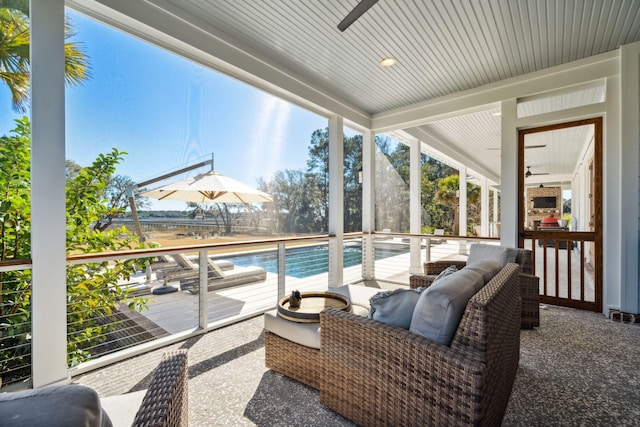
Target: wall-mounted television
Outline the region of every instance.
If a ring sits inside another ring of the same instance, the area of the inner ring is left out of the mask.
[[[534,197],[533,200],[533,208],[536,209],[543,209],[556,208],[556,197],[554,196],[552,197]]]

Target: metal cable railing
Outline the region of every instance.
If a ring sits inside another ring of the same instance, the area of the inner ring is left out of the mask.
[[[147,249],[113,253],[87,254],[68,257],[67,270],[67,333],[68,361],[72,375],[77,374],[222,326],[254,316],[274,308],[278,300],[295,289],[302,291],[322,291],[336,284],[329,283],[330,241],[329,235],[308,237]],[[28,381],[31,367],[30,280],[30,264],[5,266],[1,269],[3,281],[0,347],[3,355],[1,373],[3,384]],[[410,250],[412,239],[420,240],[420,265],[424,260],[464,256],[472,242],[498,240],[451,237],[415,235],[396,233],[375,233],[370,236],[374,242],[375,279],[405,285],[409,282]],[[356,283],[362,280],[363,233],[350,233],[343,239],[343,283]]]

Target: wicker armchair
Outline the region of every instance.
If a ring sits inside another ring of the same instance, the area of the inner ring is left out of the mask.
[[[320,380],[320,399],[322,404],[360,425],[366,426],[499,425],[505,413],[519,363],[520,326],[519,269],[516,264],[508,264],[469,301],[450,347],[444,346],[404,329],[345,312],[328,309],[321,313],[321,332],[323,373]]]
[[[539,318],[539,278],[533,275],[532,260],[532,254],[530,250],[518,248],[517,251],[516,263],[519,264],[521,272],[520,277],[520,288],[522,304],[521,323],[521,329],[527,329],[538,327],[540,323]],[[424,274],[410,275],[410,288],[427,287],[431,285],[438,274],[451,265],[455,265],[458,269],[462,269],[466,265],[466,261],[462,260],[437,260],[423,263]]]
[[[179,427],[188,425],[188,360],[187,349],[166,352],[155,371],[151,382],[142,402],[141,406],[136,414],[133,427]]]
[[[18,427],[35,425],[60,426],[112,426],[112,418],[116,425],[132,425],[138,427],[180,427],[188,425],[188,371],[187,350],[178,350],[165,353],[154,373],[150,385],[143,397],[137,393],[131,393],[100,398],[95,390],[87,386],[78,384],[55,385],[9,393],[0,393],[0,425],[10,427]],[[139,399],[143,399],[134,419],[134,415]]]

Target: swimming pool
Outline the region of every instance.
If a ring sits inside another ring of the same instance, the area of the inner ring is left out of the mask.
[[[316,245],[318,246],[303,247],[287,249],[285,259],[286,269],[286,275],[298,278],[303,278],[328,271],[328,245]],[[224,257],[238,266],[259,266],[263,268],[268,272],[277,273],[277,254],[276,250],[254,254],[230,256]],[[362,260],[362,249],[360,244],[351,244],[344,247],[344,267],[349,267],[361,264]],[[402,246],[397,248],[387,248],[381,249],[377,248],[375,252],[375,259],[378,260],[409,252],[408,246]]]

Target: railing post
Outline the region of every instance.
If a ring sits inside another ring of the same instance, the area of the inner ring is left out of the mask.
[[[207,250],[201,250],[199,253],[199,291],[198,295],[199,299],[199,327],[202,329],[206,329],[208,324],[208,255]]]
[[[375,277],[375,247],[373,237],[373,235],[369,233],[363,235],[362,240],[362,275],[363,279],[368,280],[373,280]]]
[[[278,281],[278,289],[277,293],[278,297],[278,301],[285,296],[286,288],[285,278],[286,274],[286,263],[285,259],[286,253],[286,248],[284,242],[279,242],[278,245],[277,257]]]
[[[431,261],[431,238],[426,238],[425,241],[425,262],[427,262]]]

